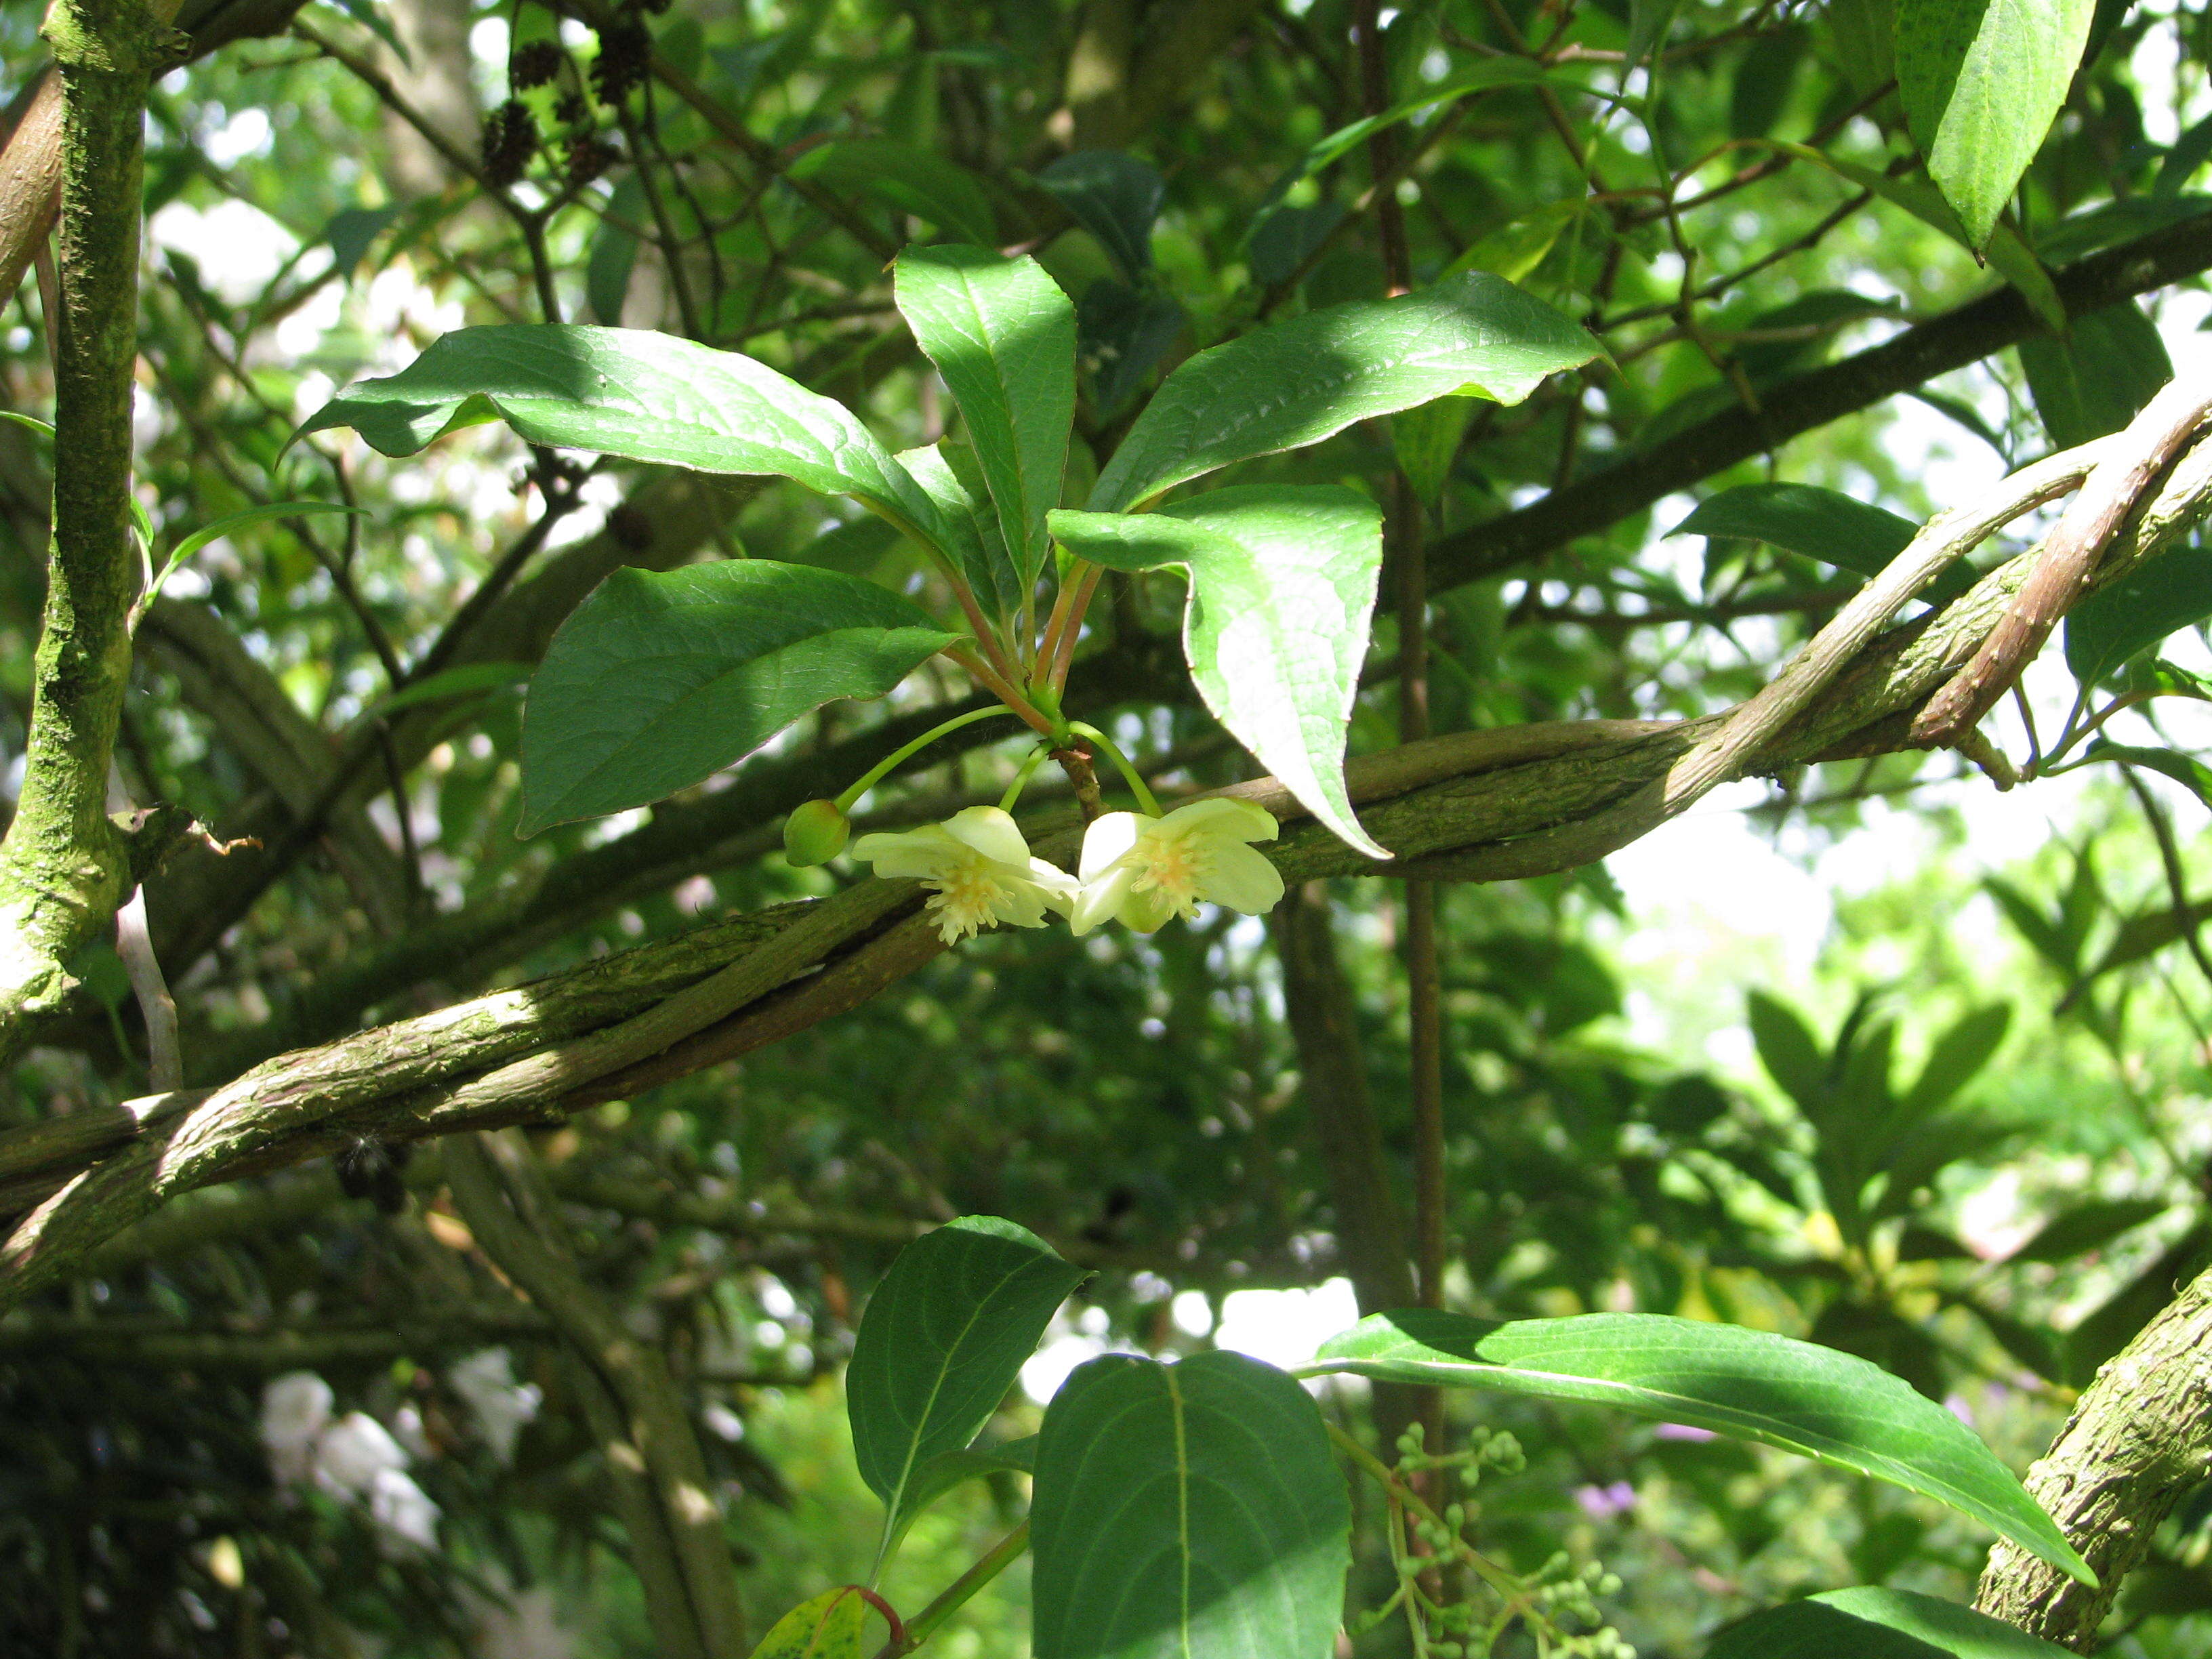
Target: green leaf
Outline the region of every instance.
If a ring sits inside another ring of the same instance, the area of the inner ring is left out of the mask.
[[[2063,338],[2041,335],[2021,342],[2016,349],[2040,418],[2056,446],[2069,448],[2123,428],[2172,376],[2172,362],[2156,326],[2133,303],[2124,302],[2075,319]]]
[[[358,207],[343,210],[332,216],[324,229],[322,239],[331,249],[334,272],[342,282],[349,281],[377,236],[404,212],[404,204],[395,204],[376,208]]]
[[[362,714],[362,720],[390,715],[404,708],[431,702],[496,690],[528,683],[534,671],[532,664],[518,661],[487,661],[465,664],[439,672],[370,705]]]
[[[2030,307],[2050,329],[2061,333],[2068,327],[2068,314],[2047,270],[2015,231],[1998,224],[1979,240],[1973,237],[1942,193],[1917,180],[1892,178],[1878,170],[1834,158],[1818,149],[1801,144],[1782,143],[1771,147],[1818,163],[1848,181],[1875,194],[1937,229],[1976,253],[2021,292]],[[1996,3],[2021,3],[2024,0],[1996,0]]]
[[[2197,121],[2177,138],[2162,161],[2151,191],[2154,198],[2171,199],[2179,196],[2193,177],[2212,156],[2212,116]]]
[[[365,516],[365,510],[340,504],[308,501],[288,501],[260,505],[221,517],[185,536],[177,544],[168,558],[168,568],[173,568],[214,541],[261,523],[326,514]]]
[[[933,1459],[965,1449],[1010,1390],[1054,1310],[1087,1273],[1066,1263],[1026,1229],[994,1217],[970,1216],[951,1222],[907,1246],[873,1292],[859,1329],[846,1382],[855,1457],[862,1478],[887,1505],[883,1553],[887,1554],[920,1507],[966,1474],[929,1469]]]
[[[607,215],[592,232],[586,269],[586,296],[592,314],[599,322],[612,328],[620,326],[640,246],[635,234],[614,221],[633,225],[641,223],[649,210],[640,176],[633,170],[617,183],[607,204]]]
[[[1361,419],[1412,408],[1446,395],[1478,395],[1516,404],[1549,374],[1577,367],[1601,355],[1596,341],[1565,316],[1496,276],[1473,273],[1390,300],[1332,307],[1238,338],[1188,359],[1160,387],[1101,474],[1087,504],[1094,511],[1121,511],[1146,502],[1176,484],[1237,461],[1318,442]]]
[[[5,420],[52,441],[55,434],[55,428],[52,423],[17,411],[0,410],[0,420]]]
[[[1102,277],[1088,285],[1077,308],[1079,351],[1088,392],[1098,416],[1108,419],[1120,413],[1181,335],[1187,318],[1182,307],[1171,295],[1153,286],[1133,288]]]
[[[2084,759],[2109,761],[2151,769],[2183,785],[2208,805],[2212,805],[2212,769],[2193,757],[2176,750],[2117,744],[2100,738],[2089,744],[2084,753]]]
[[[1328,1659],[1341,1619],[1351,1517],[1344,1480],[1334,1465],[1318,1407],[1289,1376],[1238,1353],[1215,1351],[1170,1365],[1132,1356],[1111,1355],[1078,1368],[1047,1409],[1037,1450],[1032,1504],[1034,1655],[1044,1659]]]
[[[445,334],[398,374],[353,385],[307,422],[300,434],[349,426],[386,456],[411,455],[447,432],[502,419],[527,441],[717,473],[782,475],[818,492],[851,495],[929,547],[945,550],[943,531],[933,503],[861,422],[841,404],[816,394],[750,358],[655,332],[579,325],[495,324]]]
[[[1906,1096],[1905,1104],[1913,1115],[1932,1112],[1947,1103],[1985,1067],[2002,1042],[2011,1019],[2009,1005],[1996,1004],[1969,1012],[1937,1040],[1916,1084]]]
[[[1811,43],[1809,32],[1803,25],[1793,25],[1752,42],[1740,59],[1731,83],[1729,127],[1732,137],[1763,137],[1772,130],[1789,103],[1796,86],[1799,70]]]
[[[1742,538],[1757,540],[1866,576],[1878,575],[1916,537],[1922,526],[1907,519],[1824,487],[1793,483],[1759,483],[1727,489],[1705,500],[1668,534]],[[1971,568],[1954,562],[1923,591],[1938,604],[1967,590],[1975,579]]]
[[[1392,429],[1395,458],[1419,498],[1433,506],[1449,477],[1475,406],[1474,398],[1443,398],[1393,416]]]
[[[2087,1200],[2051,1218],[2029,1240],[2005,1259],[2008,1261],[2063,1262],[2087,1253],[2168,1212],[2172,1206],[2163,1199],[2098,1200]]]
[[[1050,554],[1045,517],[1060,500],[1075,400],[1075,313],[1066,295],[1032,258],[1008,259],[982,248],[952,246],[907,249],[897,257],[895,275],[895,299],[926,356],[938,368],[960,410],[1024,592],[1033,588]]]
[[[379,0],[330,0],[330,3],[366,27],[391,49],[403,66],[412,68],[411,56],[387,17]]]
[[[1942,1406],[1863,1360],[1768,1333],[1655,1315],[1600,1315],[1497,1324],[1425,1309],[1374,1315],[1324,1345],[1312,1371],[1349,1371],[1377,1380],[1478,1388],[1610,1405],[1642,1418],[1681,1423],[1770,1444],[1893,1483],[1951,1504],[2087,1585],[2095,1579],[2052,1521],[1972,1431]]]
[[[1813,1033],[1795,1012],[1776,1000],[1753,989],[1747,997],[1747,1020],[1759,1060],[1778,1085],[1810,1115],[1819,1113],[1830,1090],[1829,1063]]]
[[[2087,40],[2095,0],[1896,0],[1895,29],[1896,70],[1909,127],[1926,159],[1930,176],[1963,221],[1972,247],[1988,243],[2001,213],[2059,112]]]
[[[1152,234],[1164,201],[1165,185],[1161,174],[1148,163],[1119,151],[1090,149],[1065,155],[1034,175],[1036,184],[1061,204],[1070,215],[1096,238],[1128,281],[1137,283],[1152,266]]]
[[[2075,605],[2066,617],[2063,649],[2068,667],[2084,685],[2096,685],[2138,654],[2157,646],[2172,634],[2212,617],[2212,550],[2193,544],[2160,555]]]
[[[2068,1651],[1968,1607],[1915,1592],[1867,1586],[1831,1592],[1758,1613],[1725,1629],[1706,1650],[1705,1659],[2061,1659]]]
[[[890,140],[852,139],[829,143],[805,152],[787,170],[792,178],[817,182],[832,189],[866,193],[897,210],[923,219],[964,242],[989,246],[999,240],[995,219],[981,179],[969,169],[928,149]]]
[[[1365,653],[1382,557],[1381,511],[1370,499],[1342,486],[1261,486],[1216,489],[1144,515],[1055,512],[1051,532],[1075,554],[1112,568],[1133,572],[1179,565],[1190,574],[1183,643],[1195,683],[1209,709],[1328,828],[1371,858],[1391,856],[1359,827],[1348,799],[1342,769],[1349,719]]]
[[[899,453],[896,458],[938,507],[953,559],[985,608],[1002,617],[1012,615],[1023,588],[1010,558],[973,450],[967,446],[948,439],[938,444]]]
[[[1869,95],[1894,77],[1893,0],[1831,0],[1822,11],[1838,61],[1856,96]]]
[[[863,1639],[869,1606],[856,1587],[844,1586],[818,1595],[787,1612],[774,1625],[753,1652],[750,1659],[860,1659],[865,1651]]]
[[[700,564],[664,573],[617,568],[562,625],[548,649],[527,700],[520,746],[524,804],[520,834],[649,803],[696,783],[755,750],[789,723],[830,700],[884,696],[919,664],[957,639],[908,600],[857,578],[805,567],[751,559]]]
[[[1660,46],[1680,9],[1683,0],[1630,0],[1628,35],[1624,66],[1632,69],[1640,64]]]

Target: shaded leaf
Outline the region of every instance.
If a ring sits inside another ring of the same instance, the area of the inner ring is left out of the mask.
[[[1183,308],[1171,295],[1156,288],[1133,289],[1103,277],[1087,287],[1077,310],[1079,357],[1096,412],[1109,419],[1122,410],[1174,344],[1187,322]]]
[[[1342,766],[1350,714],[1364,658],[1382,557],[1380,509],[1358,492],[1339,487],[1261,486],[1219,489],[1142,515],[1054,512],[1052,533],[1076,554],[1112,568],[1135,571],[1180,566],[1190,575],[1183,642],[1194,680],[1210,711],[1328,828],[1371,858],[1390,856],[1358,826],[1346,793]]]
[[[1705,1659],[2058,1659],[2068,1651],[1965,1606],[1911,1591],[1866,1586],[1831,1592],[1762,1611],[1725,1628],[1706,1650]]]
[[[1392,420],[1394,446],[1398,463],[1419,499],[1432,505],[1437,501],[1448,478],[1476,405],[1474,398],[1444,398],[1395,416]]]
[[[1654,1315],[1601,1315],[1496,1324],[1425,1309],[1375,1315],[1324,1345],[1312,1370],[1348,1370],[1378,1380],[1477,1388],[1611,1405],[1639,1417],[1690,1425],[1777,1446],[1875,1477],[1951,1504],[2087,1584],[2094,1579],[2058,1528],[1981,1442],[1951,1413],[1863,1360],[1768,1333]]]
[[[404,211],[404,204],[394,204],[375,208],[359,207],[343,210],[333,216],[325,227],[321,239],[331,247],[333,259],[332,270],[341,281],[349,281],[376,237]]]
[[[648,209],[639,175],[633,170],[617,182],[607,205],[607,216],[601,219],[592,235],[586,276],[586,296],[591,313],[599,323],[613,328],[620,325],[639,250],[637,236],[616,221],[632,225],[641,223]]]
[[[534,670],[532,664],[517,661],[486,661],[458,665],[404,686],[401,690],[380,700],[363,711],[362,719],[386,716],[412,706],[501,690],[528,683]]]
[[[2177,631],[2212,618],[2212,550],[2193,543],[2158,556],[2075,605],[2066,617],[2063,648],[2068,667],[2085,686],[2099,684],[2140,653],[2153,648]]]
[[[1830,489],[1796,483],[1760,483],[1729,488],[1706,499],[1668,533],[1753,538],[1866,576],[1878,575],[1915,538],[1922,526],[1911,520]],[[1940,603],[1967,590],[1976,577],[1962,561],[1946,568],[1923,591],[1930,599]]]
[[[2208,805],[2212,805],[2212,769],[2192,756],[2176,750],[2117,744],[2100,739],[2094,741],[2084,751],[2084,758],[2111,761],[2155,771],[2183,785]]]
[[[861,1476],[887,1506],[884,1550],[890,1548],[920,1506],[967,1474],[941,1466],[925,1480],[933,1459],[966,1449],[1012,1386],[1054,1312],[1087,1273],[1063,1261],[1031,1232],[1000,1218],[970,1215],[935,1230],[905,1249],[871,1297],[858,1332],[845,1386],[856,1460]]]
[[[908,601],[862,580],[811,568],[752,559],[702,564],[659,574],[619,568],[561,625],[534,679],[526,708],[520,752],[524,802],[520,833],[647,804],[694,784],[757,749],[792,721],[832,699],[884,696],[920,663],[957,638]]]
[[[1579,325],[1500,279],[1476,272],[1394,299],[1334,307],[1240,337],[1188,359],[1161,386],[1101,474],[1088,504],[1095,511],[1119,511],[1146,502],[1172,486],[1239,460],[1318,442],[1358,420],[1411,408],[1449,394],[1477,395],[1516,403],[1547,376],[1599,356],[1597,343]]]
[[[866,193],[896,210],[921,218],[963,242],[988,246],[999,240],[995,220],[981,179],[967,168],[929,149],[887,139],[845,139],[819,145],[799,156],[788,169],[791,177],[817,182],[834,190]]]
[[[1000,526],[971,448],[948,439],[933,446],[900,452],[896,458],[937,505],[954,562],[986,610],[1010,617],[1018,605],[1022,586],[1007,552]]]
[[[1810,1115],[1823,1111],[1829,1090],[1829,1063],[1811,1030],[1796,1012],[1774,999],[1755,990],[1747,995],[1747,1019],[1760,1062],[1778,1086]]]
[[[2016,349],[2039,416],[2055,446],[2069,448],[2123,428],[2172,375],[2172,364],[2155,325],[2132,302],[2124,302],[2075,319],[2064,337],[2039,336],[2021,342]]]
[[[1152,233],[1164,201],[1165,184],[1157,169],[1139,159],[1118,151],[1093,149],[1073,152],[1060,158],[1035,174],[1036,184],[1056,199],[1100,243],[1127,279],[1135,283],[1152,268]]]
[[[1042,1659],[1328,1659],[1340,1620],[1349,1545],[1350,1506],[1315,1401],[1287,1375],[1240,1354],[1216,1351],[1171,1364],[1112,1354],[1078,1368],[1048,1407],[1037,1448],[1032,1507],[1034,1653]]]
[[[2087,1200],[2051,1218],[2026,1243],[2005,1259],[2008,1261],[2062,1262],[2085,1254],[2167,1212],[2172,1205],[2160,1199]]]
[[[1905,1097],[1905,1104],[1914,1114],[1930,1112],[1946,1103],[1984,1068],[2002,1044],[2011,1021],[2010,1006],[1996,1004],[1969,1012],[1937,1040],[1917,1082]]]

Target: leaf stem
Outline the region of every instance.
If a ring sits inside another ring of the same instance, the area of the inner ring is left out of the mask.
[[[942,653],[968,672],[981,684],[1000,697],[1006,706],[1040,733],[1048,736],[1057,736],[1054,724],[1012,684],[1011,680],[963,644],[946,647]]]
[[[1147,816],[1158,817],[1163,815],[1157,799],[1141,776],[1115,744],[1096,726],[1084,722],[1070,722],[1068,730],[1097,744],[1106,754],[1127,783],[1139,801],[1140,808]]]
[[[875,1659],[898,1659],[923,1644],[947,1619],[1029,1547],[1030,1523],[1026,1518],[906,1625],[902,1638],[896,1637],[880,1650]]]
[[[906,743],[875,765],[834,799],[839,811],[848,813],[859,799],[896,767],[922,749],[953,732],[979,721],[1019,711],[1008,708],[988,708],[972,711],[945,721]]]
[[[1065,685],[1085,616],[1103,573],[1103,567],[1087,563],[1075,586],[1074,596],[1053,646],[1046,672],[1049,684],[1056,692]],[[1041,652],[1040,661],[1047,660]]]

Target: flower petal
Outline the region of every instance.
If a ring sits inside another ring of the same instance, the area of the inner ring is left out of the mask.
[[[1011,815],[997,806],[975,806],[959,811],[939,826],[944,834],[992,860],[1026,869],[1030,856],[1027,842]]]
[[[1280,830],[1277,820],[1266,809],[1249,800],[1235,797],[1212,797],[1184,804],[1174,809],[1164,821],[1183,831],[1195,830],[1208,837],[1246,842],[1275,839]]]
[[[1215,848],[1205,879],[1197,889],[1200,898],[1247,915],[1264,915],[1281,901],[1285,890],[1284,879],[1272,862],[1249,845],[1232,844]]]
[[[1071,932],[1079,937],[1114,917],[1121,910],[1136,872],[1123,866],[1085,883],[1074,900],[1069,915]]]
[[[1140,891],[1132,891],[1119,910],[1118,919],[1133,931],[1146,934],[1155,932],[1177,914],[1177,908],[1172,897],[1159,888],[1154,887]]]
[[[1109,866],[1130,850],[1144,830],[1160,821],[1144,815],[1124,811],[1106,813],[1090,824],[1085,836],[1079,870],[1079,878],[1087,884]]]
[[[878,876],[894,878],[934,878],[972,854],[939,832],[935,825],[913,832],[875,833],[862,837],[850,848],[853,858],[872,865]]]
[[[1032,880],[1041,890],[1042,903],[1064,915],[1068,914],[1080,890],[1080,884],[1076,878],[1042,859],[1032,857],[1028,861]]]

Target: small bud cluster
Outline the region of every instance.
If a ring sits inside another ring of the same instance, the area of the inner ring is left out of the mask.
[[[568,60],[559,43],[549,40],[533,41],[517,46],[510,54],[508,70],[509,87],[515,92],[551,84],[558,78]]]
[[[487,182],[495,189],[505,189],[520,181],[538,149],[541,138],[533,115],[521,100],[511,98],[490,112],[484,123],[481,143],[483,168]]]
[[[646,25],[631,16],[603,24],[599,33],[599,50],[590,70],[594,91],[601,102],[610,106],[618,106],[645,81],[649,71],[653,42]]]

